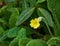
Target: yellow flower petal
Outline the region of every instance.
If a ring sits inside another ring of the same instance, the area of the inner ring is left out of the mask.
[[[36,17],[34,20],[33,18],[30,22],[30,26],[34,28],[35,29],[37,29],[40,25],[39,21]]]

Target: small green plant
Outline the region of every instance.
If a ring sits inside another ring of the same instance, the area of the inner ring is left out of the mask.
[[[60,0],[0,0],[0,46],[60,46]]]

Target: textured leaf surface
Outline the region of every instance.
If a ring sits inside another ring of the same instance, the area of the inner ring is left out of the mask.
[[[23,28],[22,27],[19,31],[19,32],[16,38],[14,38],[14,40],[10,42],[9,46],[18,46],[19,39],[26,38],[26,30]]]
[[[19,28],[18,27],[14,27],[14,28],[9,29],[7,35],[9,38],[12,38],[17,36],[18,34]]]
[[[26,46],[26,44],[32,39],[25,38],[23,38],[19,40],[19,46]]]
[[[0,42],[1,42],[7,38],[7,33],[6,35],[7,32],[7,31],[3,33],[0,35]]]
[[[39,40],[35,39],[37,40],[32,40],[29,42],[28,43],[26,46],[47,46],[46,42],[42,40]]]
[[[15,9],[12,9],[12,13],[9,20],[9,25],[11,28],[16,26],[16,22],[19,15],[19,12],[17,8],[13,8]]]
[[[46,21],[49,26],[53,27],[53,23],[52,18],[49,12],[46,10],[42,8],[38,8],[37,11],[39,16],[40,16],[44,17]]]
[[[22,10],[24,10],[28,8],[28,4],[26,0],[22,0]]]
[[[6,9],[7,7],[8,6],[4,6],[0,9],[0,13]]]
[[[47,0],[38,0],[38,3],[42,3],[43,2]]]
[[[60,45],[60,38],[58,37],[53,37],[49,39],[47,43],[48,45],[49,46],[55,46],[53,45],[58,46]]]
[[[57,29],[58,30],[54,29],[57,31],[54,31],[54,32],[56,36],[59,35],[60,35],[60,0],[53,0],[55,1],[51,0],[47,0],[47,4],[49,9],[52,13],[54,21],[55,21],[55,25]],[[54,26],[54,28],[55,28],[55,27]]]
[[[1,25],[0,27],[0,34],[1,34],[5,31],[3,27]]]
[[[20,14],[20,17],[19,15],[18,19],[16,23],[17,26],[21,24],[29,18],[32,14],[35,8],[29,8],[25,10]]]

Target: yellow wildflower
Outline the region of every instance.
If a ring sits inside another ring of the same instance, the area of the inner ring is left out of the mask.
[[[34,28],[35,29],[37,29],[40,25],[39,21],[36,17],[34,20],[33,18],[30,22],[30,26]]]
[[[35,29],[37,29],[40,25],[39,21],[40,22],[41,22],[43,17],[37,17],[39,18],[32,19],[30,22],[30,26]]]

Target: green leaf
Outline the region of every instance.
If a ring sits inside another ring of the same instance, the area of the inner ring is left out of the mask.
[[[12,38],[17,36],[20,28],[19,27],[16,27],[9,29],[7,35],[9,38]]]
[[[26,38],[26,29],[25,28],[21,28],[19,31],[19,32],[17,37],[20,38]]]
[[[59,5],[60,7],[59,3],[60,5],[60,0],[53,0],[55,1],[51,0],[47,0],[47,4],[49,9],[51,12],[53,16],[54,22],[55,20],[55,24],[54,29],[56,26],[56,30],[55,28],[54,32],[56,36],[60,35],[60,9]]]
[[[38,0],[39,1],[36,3],[41,3],[47,0]]]
[[[0,34],[4,33],[5,30],[4,29],[1,25],[0,27]]]
[[[43,17],[43,20],[42,21],[46,24],[48,31],[51,36],[53,36],[53,35],[49,27],[49,26],[54,27],[54,25],[52,24],[54,24],[51,16],[49,12],[46,10],[42,8],[38,8],[37,11],[38,15]]]
[[[38,0],[27,0],[27,2],[28,2],[30,7],[34,7],[37,1]]]
[[[25,26],[23,27],[26,29],[26,33],[27,37],[31,37],[31,34],[35,32],[29,27]]]
[[[9,45],[10,46],[18,46],[19,39],[26,38],[26,30],[23,28],[21,28],[18,33],[17,37],[15,38],[13,38],[15,39],[11,41]]]
[[[21,24],[25,21],[31,16],[34,11],[35,8],[29,8],[25,10],[24,10],[20,15],[16,23],[17,26]]]
[[[6,25],[6,22],[2,19],[0,17],[0,23],[5,23]]]
[[[6,28],[7,23],[4,19],[0,18],[0,26],[4,26],[1,28]]]
[[[28,8],[28,4],[26,0],[22,0],[22,10],[24,10]]]
[[[45,20],[49,26],[53,27],[53,21],[50,13],[46,10],[42,8],[38,8],[37,11],[39,16],[41,16],[45,18]]]
[[[25,38],[23,38],[19,40],[19,46],[26,46],[26,44],[32,39]]]
[[[47,42],[48,46],[52,46],[53,45],[57,46],[60,45],[60,38],[58,37],[54,37],[50,38]]]
[[[48,31],[52,38],[53,35],[52,32],[49,27],[46,20],[45,19],[44,17],[42,21],[46,24]]]
[[[29,42],[28,42],[26,46],[47,46],[47,43],[46,42],[42,40],[36,39],[37,40],[32,40]]]
[[[5,39],[7,38],[7,33],[8,31],[5,32],[0,35],[0,42],[1,42]]]
[[[9,46],[18,46],[18,38],[17,37],[15,38],[10,42]]]
[[[9,20],[9,25],[11,28],[16,26],[16,22],[19,15],[19,12],[17,8],[13,8],[12,11],[12,13]]]
[[[8,6],[4,6],[0,9],[0,13],[6,9],[7,7]]]

